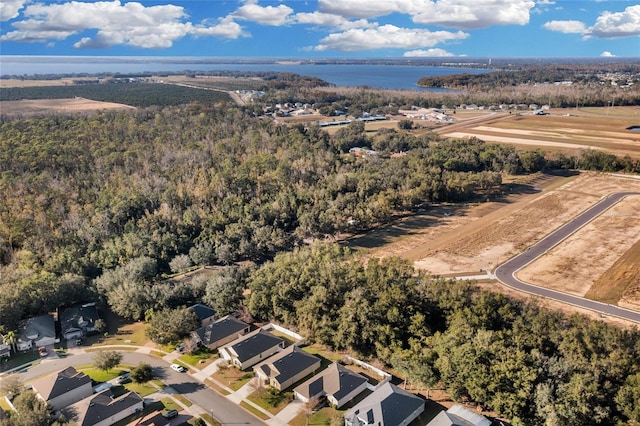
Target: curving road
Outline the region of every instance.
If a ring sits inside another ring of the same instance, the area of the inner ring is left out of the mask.
[[[541,287],[524,282],[515,277],[515,273],[542,255],[598,216],[625,197],[632,195],[640,195],[640,192],[617,192],[609,195],[593,206],[585,211],[521,253],[496,268],[495,273],[496,278],[504,284],[517,290],[555,300],[608,315],[640,323],[640,312],[629,310],[615,306]]]

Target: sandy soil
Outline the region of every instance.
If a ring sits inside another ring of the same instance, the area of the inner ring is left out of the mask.
[[[32,100],[6,101],[1,103],[1,113],[8,115],[21,115],[26,116],[40,114],[49,114],[59,112],[88,112],[107,109],[136,109],[127,105],[115,103],[94,101],[82,98],[74,98],[72,99],[52,99]]]
[[[640,179],[595,173],[583,173],[578,176],[564,177],[541,175],[528,183],[530,188],[540,188],[539,192],[519,193],[509,196],[506,202],[492,202],[470,205],[457,209],[453,206],[439,206],[418,216],[404,219],[392,225],[351,241],[352,246],[367,249],[368,255],[378,257],[396,255],[412,260],[416,267],[440,275],[476,273],[482,270],[489,270],[532,244],[595,203],[603,196],[616,191],[640,191]],[[599,278],[612,269],[615,263],[640,240],[640,196],[632,196],[625,199],[519,273],[520,277],[535,284],[583,296]],[[619,305],[633,308],[640,305],[640,282],[628,281],[628,273],[617,273],[626,289]],[[634,254],[627,261],[627,266],[640,263],[640,254]],[[562,304],[544,301],[556,308]]]

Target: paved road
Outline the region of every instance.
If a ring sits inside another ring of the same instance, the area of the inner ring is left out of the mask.
[[[265,423],[259,420],[231,401],[206,386],[186,373],[178,373],[172,370],[166,362],[150,355],[137,352],[122,351],[123,363],[135,365],[141,362],[147,363],[153,367],[155,373],[161,380],[172,388],[178,393],[183,395],[192,402],[215,416],[223,425],[265,425]],[[72,366],[88,365],[93,363],[93,353],[70,354],[67,358],[46,360],[35,366],[30,367],[26,371],[19,373],[19,377],[23,382]]]
[[[497,267],[495,271],[496,278],[504,284],[517,290],[537,295],[594,311],[607,315],[613,316],[640,323],[640,312],[632,311],[615,306],[537,286],[523,282],[515,277],[515,273],[558,244],[579,229],[625,197],[632,195],[640,195],[638,192],[621,192],[610,194],[595,205],[582,213],[518,255]]]

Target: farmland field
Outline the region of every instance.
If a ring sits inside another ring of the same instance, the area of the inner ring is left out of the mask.
[[[487,142],[512,144],[528,148],[539,147],[546,150],[563,152],[568,155],[576,155],[580,149],[598,149],[620,156],[628,155],[633,159],[640,159],[640,132],[627,129],[632,126],[640,126],[640,107],[602,107],[604,108],[552,109],[549,114],[541,116],[525,113],[493,118],[490,114],[482,124],[475,121],[467,125],[461,123],[450,129],[441,129],[442,137],[477,137]]]

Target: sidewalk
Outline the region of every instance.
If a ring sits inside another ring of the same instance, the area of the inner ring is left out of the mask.
[[[261,420],[270,426],[286,426],[300,411],[303,407],[303,403],[295,400],[289,403],[285,408],[275,415],[274,415],[246,398],[256,389],[251,380],[239,389],[235,391],[212,377],[218,370],[218,360],[201,369],[195,366],[184,363],[189,369],[188,375],[207,386],[207,380],[219,388],[213,390],[222,394],[229,400],[238,405],[242,403],[247,404],[264,415]],[[158,388],[158,392],[148,395],[145,399],[161,399],[169,397],[184,411],[194,416],[201,416],[205,414],[210,414],[209,411],[195,404],[188,407],[171,395],[177,393],[168,385],[165,389]],[[177,352],[167,353],[154,347],[129,345],[108,345],[98,347],[104,350],[122,348],[135,348],[135,352],[156,356],[159,352],[165,354],[160,358],[169,364],[171,364],[182,355]],[[78,354],[88,352],[85,347],[70,344],[66,352],[70,354]],[[28,367],[30,363],[2,373],[6,373]],[[50,353],[51,360],[59,358],[52,349]],[[221,388],[224,392],[218,392]]]

